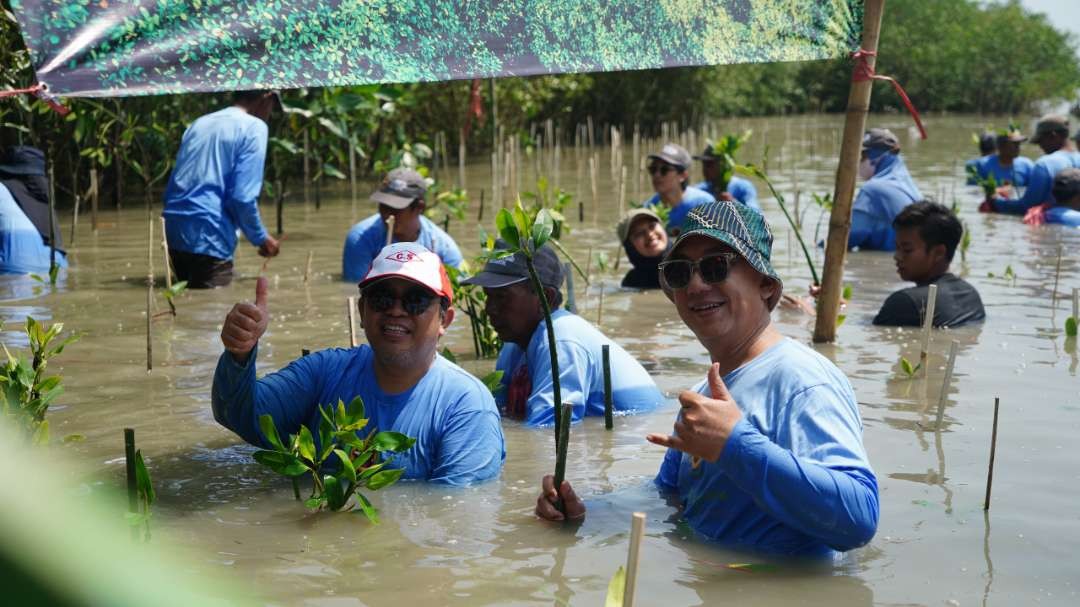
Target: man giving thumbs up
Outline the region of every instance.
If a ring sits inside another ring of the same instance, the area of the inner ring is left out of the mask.
[[[770,313],[781,297],[782,283],[769,262],[772,237],[762,216],[744,205],[722,201],[699,206],[689,212],[683,231],[659,269],[661,284],[680,316],[709,353],[712,362],[706,381],[678,396],[681,407],[671,435],[649,434],[648,441],[668,448],[656,482],[662,491],[675,494],[691,527],[703,537],[733,547],[790,555],[826,556],[866,544],[875,533],[878,516],[878,487],[862,445],[860,416],[850,382],[829,360],[803,345],[781,336],[771,323]],[[563,518],[552,506],[557,493],[549,476],[537,501],[536,514],[551,521]],[[586,507],[566,482],[559,490],[570,517],[584,517]]]

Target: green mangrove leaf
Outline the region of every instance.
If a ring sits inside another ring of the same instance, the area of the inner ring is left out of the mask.
[[[551,237],[554,227],[554,221],[547,209],[540,209],[532,226],[531,235],[533,250],[537,250],[543,246]]]
[[[407,450],[413,446],[416,440],[401,433],[390,431],[383,431],[375,434],[371,441],[371,447],[380,452],[402,452]]]
[[[905,357],[901,357],[900,362],[901,368],[904,373],[909,377],[913,376],[915,372],[915,368],[914,368],[909,360]]]
[[[448,347],[444,347],[441,353],[441,355],[449,361],[453,363],[457,364],[457,360],[455,355],[453,353]]]
[[[1065,330],[1066,336],[1071,337],[1076,337],[1078,334],[1078,319],[1075,317],[1068,317],[1065,322]]]
[[[372,524],[379,524],[379,522],[376,509],[364,495],[359,492],[355,492],[357,503],[363,513]]]
[[[366,414],[364,402],[360,396],[355,396],[348,404],[346,408],[346,418],[343,423],[339,419],[339,424],[349,427],[356,425],[359,421],[365,422],[353,429],[362,428],[368,422],[365,418]]]
[[[373,475],[368,479],[366,484],[367,488],[373,491],[381,489],[391,485],[397,482],[404,472],[403,468],[391,469],[381,470]]]
[[[290,477],[300,476],[308,471],[309,467],[295,456],[290,453],[278,451],[260,450],[253,453],[253,458],[259,463],[269,468],[279,474]]]
[[[135,458],[136,483],[138,492],[143,498],[147,506],[152,505],[156,499],[156,493],[153,487],[149,473],[146,467],[140,450],[136,450]]]
[[[279,451],[283,452],[287,451],[283,444],[277,431],[272,416],[268,414],[264,414],[259,417],[260,428],[265,438]]]
[[[500,209],[496,216],[496,225],[500,238],[503,240],[514,250],[520,249],[520,233],[514,224],[514,218],[510,211],[506,209]]]
[[[625,569],[621,564],[609,582],[605,602],[605,607],[622,607],[624,603],[624,595],[626,580]]]
[[[302,425],[299,432],[297,444],[299,453],[302,457],[316,464],[320,463],[316,458],[315,446],[313,437],[306,425]]]
[[[344,492],[339,480],[335,476],[329,475],[323,475],[324,491],[327,501],[327,505],[332,511],[337,511],[344,507],[347,497]]]
[[[350,482],[355,483],[357,482],[357,476],[352,461],[347,453],[340,449],[334,449],[335,454],[341,462],[342,466],[342,470],[346,478],[348,478]]]
[[[304,502],[305,507],[315,510],[320,508],[322,504],[326,501],[326,497],[323,495],[309,497]]]

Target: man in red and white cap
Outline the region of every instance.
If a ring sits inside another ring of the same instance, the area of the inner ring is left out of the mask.
[[[329,349],[301,357],[283,369],[256,380],[254,360],[259,340],[269,322],[266,281],[261,277],[257,283],[255,304],[237,303],[226,317],[221,336],[225,348],[215,373],[212,396],[214,418],[248,442],[266,448],[271,447],[259,428],[259,416],[270,413],[281,435],[295,434],[306,424],[317,441],[320,416],[318,405],[362,398],[369,421],[366,427],[397,431],[418,440],[410,450],[396,456],[389,466],[406,469],[403,477],[461,485],[497,477],[506,455],[498,410],[489,390],[472,375],[437,354],[438,341],[453,320],[452,290],[439,256],[412,242],[392,244],[380,250],[359,287],[361,295],[358,305],[367,344],[348,349]]]

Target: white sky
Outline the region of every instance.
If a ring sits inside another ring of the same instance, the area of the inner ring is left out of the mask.
[[[1045,13],[1055,28],[1071,32],[1074,37],[1074,48],[1080,41],[1080,1],[1076,0],[1021,0],[1021,5],[1032,12]],[[1080,55],[1080,49],[1076,50]]]

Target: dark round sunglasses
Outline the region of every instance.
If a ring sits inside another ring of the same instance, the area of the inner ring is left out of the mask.
[[[651,176],[658,173],[662,176],[666,176],[670,172],[682,170],[678,168],[667,164],[656,163],[658,164],[652,164],[647,167],[647,171]]]
[[[429,291],[420,287],[407,289],[401,296],[394,295],[388,288],[373,287],[363,292],[363,299],[368,302],[376,312],[382,313],[391,309],[396,301],[400,301],[404,311],[411,316],[418,316],[427,311],[437,296]]]
[[[670,289],[685,289],[689,284],[696,268],[705,284],[713,284],[722,282],[727,278],[731,265],[739,255],[733,252],[720,252],[706,255],[695,261],[684,259],[675,259],[662,262],[658,265],[661,279]]]

